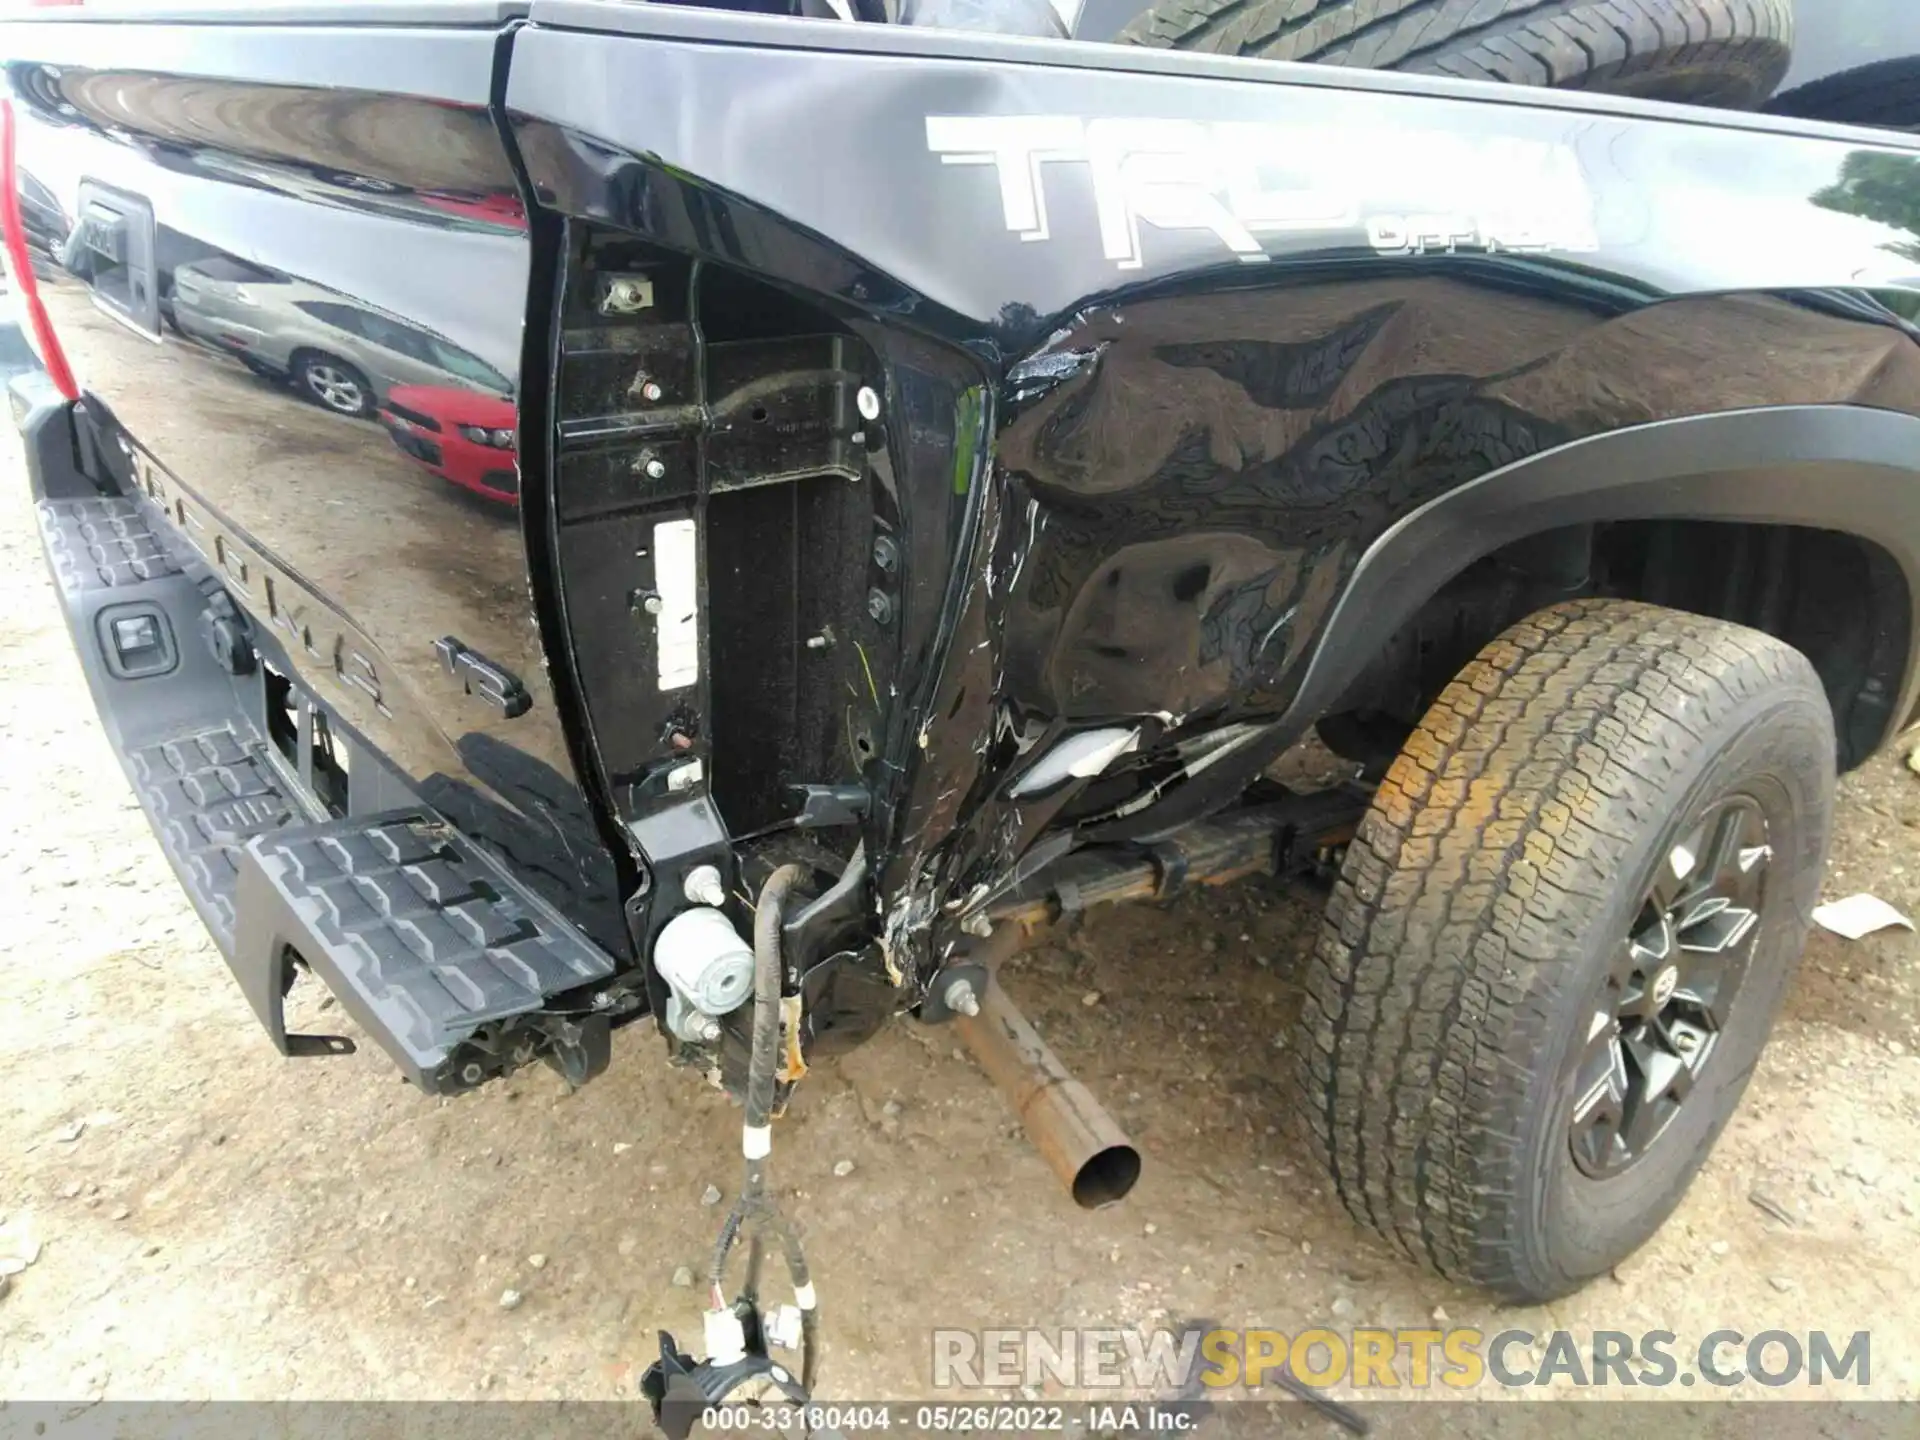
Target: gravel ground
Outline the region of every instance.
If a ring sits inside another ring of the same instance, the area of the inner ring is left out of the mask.
[[[719,1218],[702,1193],[734,1182],[738,1111],[694,1080],[658,1064],[657,1043],[637,1029],[618,1039],[613,1071],[575,1094],[542,1069],[458,1100],[426,1099],[402,1085],[371,1046],[346,1059],[286,1062],[272,1052],[174,881],[95,722],[44,568],[16,462],[5,472],[0,520],[0,872],[0,1234],[30,1229],[43,1243],[0,1301],[0,1396],[7,1399],[606,1398],[628,1395],[663,1326],[696,1337],[699,1305],[674,1272],[700,1265]],[[1126,1204],[1089,1216],[1073,1210],[952,1036],[901,1022],[852,1058],[819,1068],[780,1127],[775,1173],[789,1211],[804,1222],[823,1300],[827,1396],[926,1398],[932,1327],[1133,1326],[1207,1315],[1232,1325],[1472,1325],[1487,1329],[1669,1329],[1690,1343],[1714,1329],[1872,1330],[1872,1383],[1842,1399],[1919,1397],[1920,1032],[1913,936],[1895,931],[1852,944],[1818,934],[1749,1098],[1677,1216],[1613,1277],[1551,1307],[1511,1310],[1399,1264],[1346,1221],[1290,1127],[1277,1074],[1298,964],[1316,917],[1282,891],[1248,886],[1169,908],[1103,914],[1029,956],[1008,975],[1013,992],[1147,1152],[1147,1176]],[[1845,781],[1829,896],[1869,890],[1920,914],[1920,780],[1890,756]]]

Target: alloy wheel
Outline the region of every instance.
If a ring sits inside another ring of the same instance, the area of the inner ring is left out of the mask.
[[[1574,1104],[1570,1133],[1573,1160],[1583,1173],[1595,1179],[1616,1175],[1645,1155],[1685,1105],[1724,1030],[1757,938],[1771,852],[1765,816],[1752,797],[1736,794],[1719,799],[1668,843],[1592,1006],[1585,1046],[1574,1070]]]
[[[359,414],[365,407],[364,392],[356,378],[335,366],[321,363],[308,365],[305,372],[308,389],[327,407],[343,414]]]

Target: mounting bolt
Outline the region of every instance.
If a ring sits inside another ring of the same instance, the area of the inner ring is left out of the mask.
[[[964,917],[960,923],[960,928],[965,933],[980,938],[988,938],[992,932],[992,923],[987,913],[983,910],[977,910]]]
[[[634,473],[644,473],[649,479],[658,480],[663,479],[668,470],[663,460],[651,451],[642,451],[631,461],[630,468]]]
[[[1673,1037],[1673,1042],[1676,1048],[1682,1051],[1691,1051],[1696,1048],[1700,1038],[1688,1031],[1680,1030],[1675,1030]]]
[[[650,281],[642,277],[616,277],[609,280],[599,307],[602,314],[628,313],[652,307],[653,299],[653,288]]]
[[[721,1037],[721,1027],[719,1021],[712,1016],[703,1015],[691,1022],[690,1027],[700,1043],[712,1043]]]
[[[891,598],[882,590],[876,588],[871,590],[868,599],[868,608],[870,616],[878,623],[885,624],[892,618],[893,606]]]
[[[862,418],[870,422],[877,420],[881,412],[881,402],[878,394],[872,387],[862,386],[856,393],[855,401],[858,412]]]
[[[805,643],[808,650],[823,651],[831,647],[834,643],[830,626],[818,634],[808,637]]]
[[[640,595],[638,601],[638,608],[650,615],[659,615],[663,608],[663,598],[656,593],[649,592]]]
[[[978,997],[970,981],[965,978],[958,978],[948,985],[942,996],[942,1001],[946,1008],[954,1013],[971,1017],[979,1014],[980,1006]]]
[[[481,1066],[476,1062],[469,1062],[461,1069],[461,1078],[467,1085],[477,1085],[482,1080],[484,1072]]]
[[[890,574],[895,571],[899,560],[899,552],[897,544],[891,536],[883,534],[875,538],[872,551],[873,561],[879,569]]]
[[[613,1003],[613,998],[610,992],[603,991],[594,993],[591,1002],[592,1008],[597,1011],[609,1009]]]
[[[689,871],[683,883],[683,889],[687,898],[694,903],[718,908],[724,904],[726,897],[722,877],[717,867],[710,865],[700,865]]]

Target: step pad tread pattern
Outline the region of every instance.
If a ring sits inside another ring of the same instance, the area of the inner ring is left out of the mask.
[[[133,500],[104,497],[95,499],[41,501],[38,507],[45,543],[61,588],[70,596],[91,591],[119,589],[181,573],[181,567],[149,525],[142,511]]]
[[[479,1026],[540,1009],[547,997],[611,975],[613,959],[563,923],[548,919],[505,874],[437,819],[402,814],[288,830],[256,843],[252,854],[309,937],[291,942],[332,980],[350,986],[422,1070],[432,1070]]]
[[[231,947],[234,924],[234,897],[242,851],[250,839],[288,826],[300,814],[266,761],[229,726],[198,731],[131,751],[130,770],[164,847],[198,893],[223,950]]]

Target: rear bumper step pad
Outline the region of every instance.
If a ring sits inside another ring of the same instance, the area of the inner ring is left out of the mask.
[[[43,540],[104,728],[176,873],[276,1046],[285,1054],[334,1054],[354,1048],[341,1036],[287,1034],[283,1010],[298,955],[417,1085],[437,1093],[461,1090],[540,1056],[552,1058],[571,1079],[583,1079],[606,1064],[609,1021],[584,1005],[567,1012],[548,1010],[550,998],[612,976],[617,962],[425,805],[332,821],[266,737],[267,715],[259,671],[238,675],[216,661],[201,633],[201,618],[222,587],[146,500],[128,497],[48,498],[36,479]],[[158,646],[150,670],[116,669],[107,636],[117,618],[150,618]],[[269,659],[272,636],[253,637]]]
[[[126,757],[141,802],[177,871],[183,875],[222,951],[233,951],[235,886],[243,847],[251,837],[286,826],[299,814],[280,779],[262,757],[260,742],[228,725],[134,749]]]
[[[332,1037],[286,1035],[281,1006],[292,950],[319,975],[416,1084],[437,1093],[463,1089],[528,1060],[549,1037],[534,1029],[500,1024],[541,1010],[547,998],[609,977],[615,961],[547,908],[496,863],[440,820],[421,812],[394,812],[259,835],[246,845],[239,878],[235,969],[273,1039],[290,1054],[334,1048]]]

